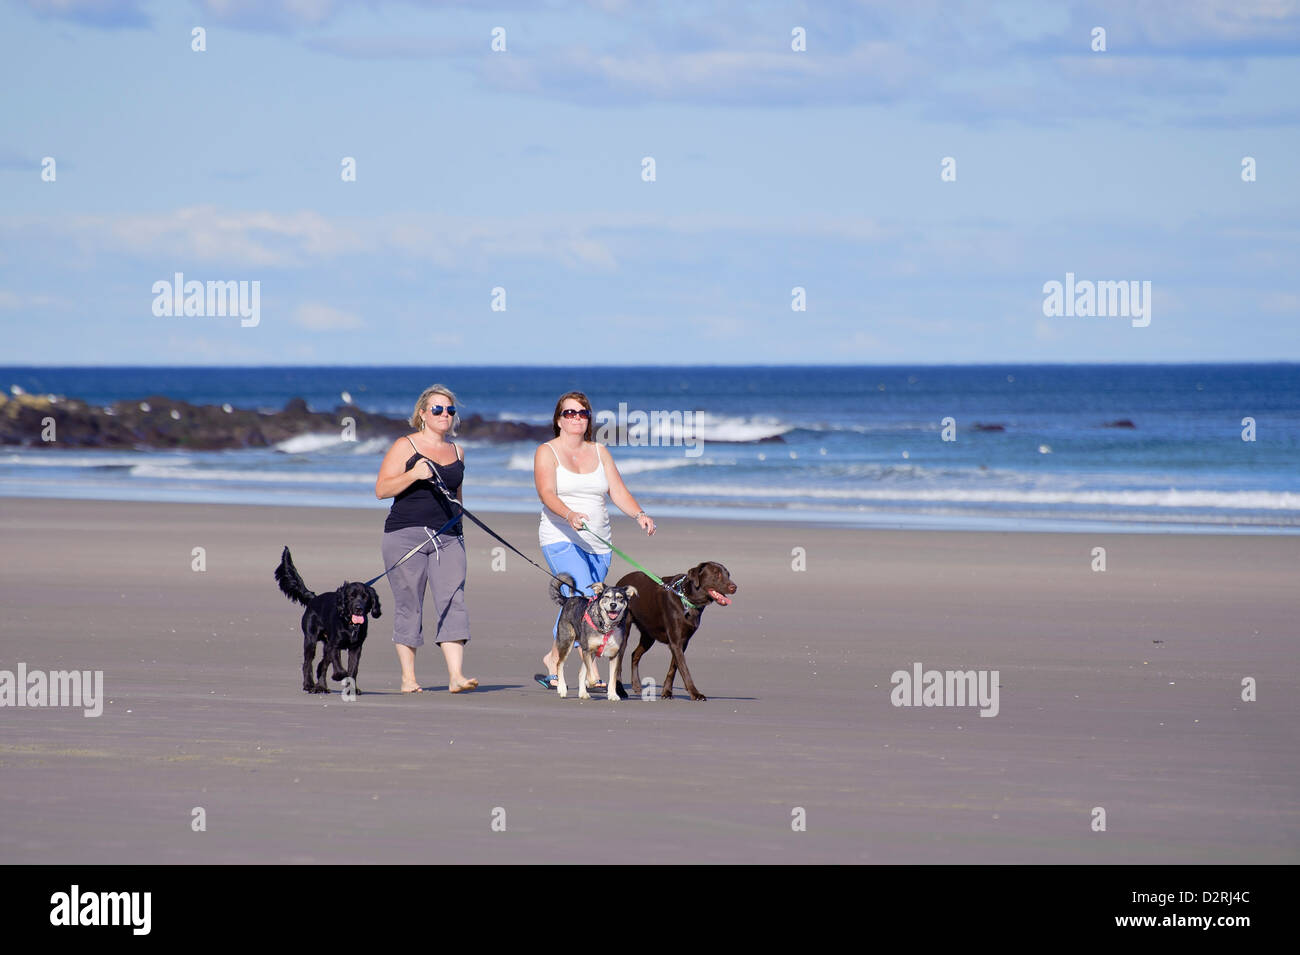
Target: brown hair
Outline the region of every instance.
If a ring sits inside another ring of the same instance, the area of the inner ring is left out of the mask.
[[[564,394],[558,399],[553,416],[553,430],[555,438],[561,435],[561,430],[559,424],[563,405],[566,400],[573,399],[580,403],[588,412],[592,411],[590,402],[584,393],[574,391]],[[593,425],[594,413],[587,420],[586,429],[583,440],[589,442],[593,440]]]
[[[436,394],[445,395],[453,406],[457,405],[457,398],[450,389],[440,384],[435,384],[424,390],[415,404],[413,413],[409,421],[410,426],[418,430],[423,430],[425,426],[423,416],[431,397]],[[460,418],[458,414],[453,417],[452,424],[449,434],[455,437],[457,427],[460,423]]]

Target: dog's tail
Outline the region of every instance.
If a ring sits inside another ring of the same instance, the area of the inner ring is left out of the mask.
[[[564,596],[561,590],[560,581],[567,585],[571,592],[575,594],[579,593],[574,577],[566,573],[561,573],[556,575],[556,579],[552,580],[549,586],[549,591],[551,599],[558,604],[563,605],[568,598]]]
[[[288,598],[305,606],[318,595],[309,590],[293,564],[289,549],[286,545],[283,551],[280,563],[274,571],[274,575],[280,589]]]

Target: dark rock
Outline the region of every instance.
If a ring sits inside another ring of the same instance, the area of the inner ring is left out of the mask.
[[[995,423],[989,424],[976,422],[969,429],[974,432],[1005,432],[1006,428],[1004,425]]]
[[[358,441],[380,437],[395,438],[410,431],[407,420],[366,412],[352,405],[340,405],[334,413],[311,412],[303,398],[292,398],[281,412],[234,409],[227,413],[218,405],[199,406],[155,394],[142,400],[117,401],[107,409],[77,400],[25,395],[10,397],[0,395],[0,444],[11,446],[41,446],[45,418],[53,418],[56,440],[48,446],[66,448],[214,450],[269,447],[302,434],[341,432],[344,417],[351,418]],[[467,439],[500,442],[530,440],[543,441],[553,437],[550,427],[509,421],[487,421],[477,414],[463,421],[458,435]]]
[[[1131,429],[1135,429],[1136,427],[1135,423],[1129,419],[1121,419],[1104,424],[1103,426],[1108,428]]]

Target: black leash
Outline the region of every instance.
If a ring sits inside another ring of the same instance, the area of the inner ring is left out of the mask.
[[[467,517],[487,533],[558,583],[564,588],[569,588],[569,584],[557,577],[547,569],[542,567],[494,531],[472,513],[465,508],[463,504],[452,495],[443,482],[437,467],[436,463],[427,458],[422,459],[428,461],[433,471],[433,479],[437,490],[449,502],[454,502],[459,509],[462,516]],[[452,523],[459,519],[454,517]]]

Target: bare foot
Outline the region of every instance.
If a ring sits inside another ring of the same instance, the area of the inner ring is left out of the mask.
[[[403,683],[401,686],[401,692],[406,693],[419,693],[424,691],[418,684],[412,683],[411,684]]]
[[[449,692],[454,693],[459,693],[472,690],[478,687],[479,683],[475,678],[471,677],[449,687]]]

